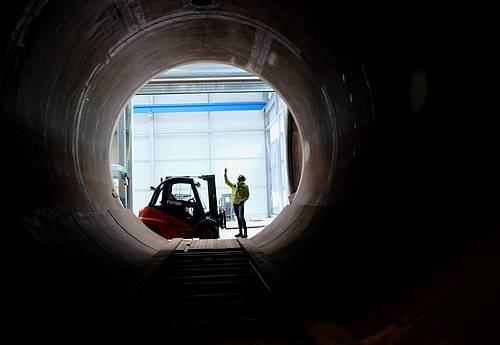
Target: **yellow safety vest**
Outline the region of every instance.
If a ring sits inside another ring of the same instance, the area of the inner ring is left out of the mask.
[[[235,184],[231,183],[227,178],[227,177],[226,173],[224,176],[225,179],[225,183],[230,187],[232,192],[231,201],[234,204],[241,204],[241,203],[246,201],[249,197],[249,189],[247,185],[243,182],[238,182]]]

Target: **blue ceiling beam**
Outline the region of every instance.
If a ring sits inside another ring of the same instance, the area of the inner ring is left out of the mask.
[[[263,101],[257,102],[235,102],[213,103],[199,103],[177,104],[166,104],[144,105],[134,105],[134,113],[156,113],[189,112],[197,112],[220,111],[231,111],[254,110],[262,110],[267,103]]]

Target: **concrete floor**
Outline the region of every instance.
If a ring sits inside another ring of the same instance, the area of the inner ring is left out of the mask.
[[[259,217],[253,216],[246,218],[248,234],[248,238],[251,238],[259,233],[269,224],[275,219],[277,215],[274,215],[270,217]],[[220,239],[234,239],[236,234],[238,233],[238,225],[236,220],[234,221],[228,221],[226,225],[226,229],[220,230]]]

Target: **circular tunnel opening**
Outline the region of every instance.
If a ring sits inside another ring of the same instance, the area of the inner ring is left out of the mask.
[[[359,326],[373,309],[388,311],[387,305],[405,295],[461,252],[483,238],[495,218],[494,179],[486,179],[473,163],[464,170],[464,151],[489,161],[496,145],[473,145],[452,126],[465,127],[475,121],[457,121],[457,113],[469,118],[456,95],[467,101],[461,70],[472,62],[464,58],[462,36],[450,37],[444,17],[424,6],[419,10],[399,12],[346,10],[320,11],[314,3],[299,1],[258,2],[250,4],[239,1],[58,1],[17,1],[3,18],[1,98],[4,131],[3,141],[7,159],[16,169],[5,169],[7,194],[13,198],[6,213],[15,223],[5,234],[12,264],[9,284],[21,300],[68,301],[60,297],[92,296],[101,301],[133,283],[166,254],[173,242],[147,231],[132,212],[123,209],[110,180],[108,147],[116,118],[132,94],[161,71],[199,60],[216,61],[252,71],[285,95],[300,128],[302,173],[292,204],[264,231],[242,242],[276,287],[284,281],[292,301],[316,302],[313,306]],[[400,303],[395,317],[382,316],[379,325],[369,332],[367,344],[383,343],[389,336],[421,344],[431,333],[436,343],[464,336],[473,344],[479,335],[488,340],[499,338],[488,327],[495,318],[496,297],[494,288],[496,252],[491,240],[437,274],[406,303]],[[477,176],[483,191],[477,192],[471,176]],[[449,203],[454,212],[444,212],[442,206]],[[470,181],[469,191],[456,187]],[[443,315],[454,315],[443,323]],[[457,294],[445,294],[451,287]],[[469,200],[480,200],[474,207]],[[374,122],[374,103],[378,111]],[[393,32],[403,32],[402,39]]]
[[[246,184],[251,187],[251,198],[243,203],[243,215],[249,239],[263,230],[289,204],[299,183],[302,166],[301,145],[298,128],[286,103],[271,86],[257,76],[240,68],[212,62],[198,62],[182,65],[161,73],[146,83],[130,100],[118,119],[112,137],[110,155],[114,191],[125,208],[133,211],[150,229],[166,238],[205,238],[193,230],[208,218],[216,221],[217,230],[212,237],[224,239],[234,238],[238,233],[238,220],[232,201],[232,190],[223,177],[225,167],[229,169],[229,184],[236,184],[236,177],[243,174],[247,179]],[[167,230],[165,215],[171,216],[180,222],[177,229]],[[194,188],[190,188],[189,180],[177,181],[173,184],[164,180],[187,175],[193,179]],[[155,193],[157,186],[165,190]],[[185,204],[174,206],[174,201]],[[215,195],[215,200],[210,200],[210,195]],[[206,178],[214,179],[215,185]]]
[[[308,39],[312,33],[289,27],[288,22],[267,17],[271,12],[254,13],[251,7],[225,3],[214,9],[196,10],[166,5],[131,9],[123,1],[111,6],[100,4],[82,9],[80,3],[70,4],[59,12],[39,11],[37,33],[30,36],[29,50],[20,41],[8,52],[12,58],[25,53],[18,69],[9,70],[8,79],[15,80],[15,94],[3,103],[16,115],[13,125],[28,130],[30,141],[20,142],[27,173],[42,177],[34,187],[39,197],[32,202],[29,220],[22,224],[37,240],[70,256],[97,266],[102,273],[125,284],[149,266],[156,256],[171,245],[170,241],[148,230],[131,211],[124,210],[110,178],[109,147],[115,123],[131,96],[153,77],[164,71],[196,61],[213,61],[243,68],[254,73],[284,96],[297,126],[294,131],[297,155],[301,157],[300,180],[296,176],[293,200],[267,228],[247,241],[247,250],[282,271],[300,262],[324,230],[324,225],[330,218],[328,211],[348,193],[350,165],[355,154],[352,132],[364,126],[364,105],[369,104],[365,80],[343,62],[316,50],[317,43]],[[356,96],[362,106],[354,108],[350,104]],[[40,68],[40,61],[52,61],[47,68]],[[76,44],[74,38],[76,27],[81,34]],[[31,22],[27,20],[25,29],[29,31]],[[51,232],[44,230],[49,225]]]

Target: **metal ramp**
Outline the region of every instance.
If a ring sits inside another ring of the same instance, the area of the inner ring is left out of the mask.
[[[269,303],[270,292],[252,265],[246,252],[241,249],[205,250],[176,251],[170,255],[164,266],[160,269],[150,287],[151,291],[162,305],[167,305],[170,311],[165,319],[170,326],[183,327],[201,326],[210,328],[231,326],[261,321],[265,317],[262,307]]]
[[[274,301],[271,290],[255,268],[248,253],[241,248],[205,249],[185,250],[189,247],[179,245],[175,251],[171,253],[166,261],[149,280],[143,292],[150,296],[149,303],[154,303],[162,320],[155,320],[164,329],[168,329],[169,338],[175,337],[178,341],[211,344],[234,344],[239,343],[270,344],[316,344],[300,323],[294,324]]]

